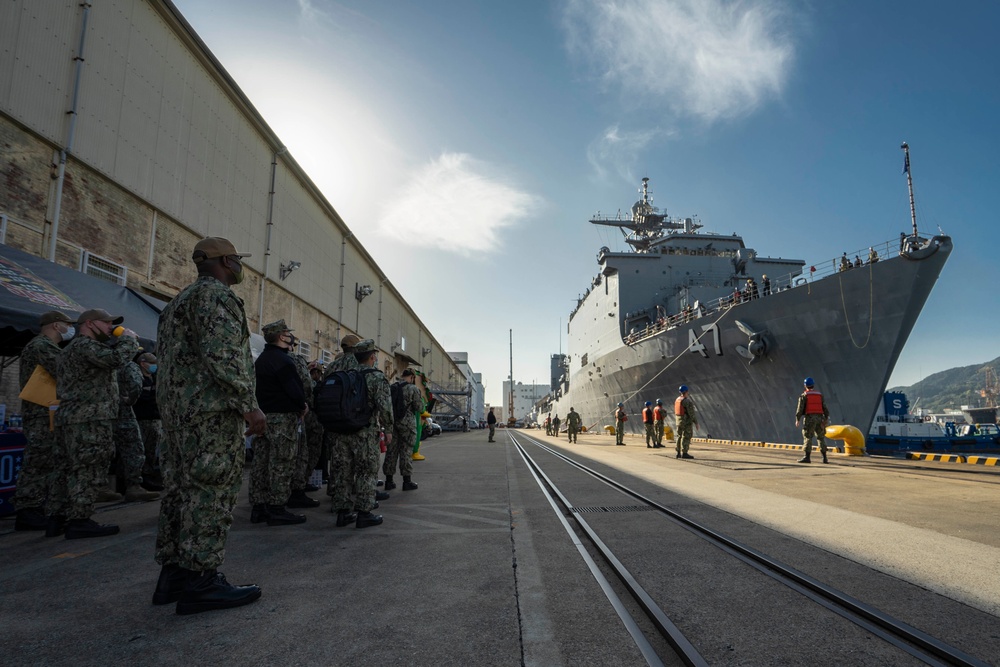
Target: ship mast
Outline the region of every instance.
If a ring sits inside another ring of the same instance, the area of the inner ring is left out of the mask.
[[[911,215],[912,229],[915,238],[918,234],[916,219],[911,170],[910,165],[909,149],[908,144],[904,141],[900,147],[904,152],[904,166],[903,170],[907,177]]]

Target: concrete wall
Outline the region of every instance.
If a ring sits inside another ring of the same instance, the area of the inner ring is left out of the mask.
[[[339,338],[351,331],[377,340],[392,376],[407,364],[400,352],[418,361],[432,380],[443,381],[459,370],[303,170],[169,0],[100,0],[87,10],[74,0],[8,0],[0,5],[0,214],[8,217],[5,243],[40,256],[49,256],[57,205],[59,210],[55,262],[77,269],[84,250],[127,268],[127,286],[167,300],[196,277],[190,254],[195,241],[205,236],[224,236],[254,256],[246,261],[246,280],[234,289],[244,300],[252,331],[282,316],[311,347],[313,359],[324,349],[339,352]],[[74,91],[78,91],[72,147],[66,154],[64,177],[59,179],[61,150],[69,146]],[[86,11],[83,56],[77,89],[77,53]],[[299,261],[302,267],[280,280],[280,264]],[[370,285],[374,293],[357,303],[355,285]]]

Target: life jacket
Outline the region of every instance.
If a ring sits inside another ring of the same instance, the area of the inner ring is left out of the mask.
[[[803,393],[806,398],[805,409],[805,414],[823,414],[823,402],[822,395],[819,391],[813,390],[809,390]]]
[[[686,410],[683,404],[684,396],[679,396],[675,399],[674,408],[674,412],[676,416],[682,416],[686,414]]]
[[[622,409],[618,409],[615,414],[616,420],[622,422],[627,421],[627,416],[626,412]]]
[[[652,411],[649,407],[644,407],[642,411],[643,423],[653,423],[652,415]]]
[[[655,406],[653,411],[654,413],[654,421],[663,421],[665,417],[665,412],[663,408],[659,405]]]

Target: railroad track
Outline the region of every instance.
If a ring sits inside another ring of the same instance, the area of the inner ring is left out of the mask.
[[[508,435],[595,578],[649,666],[680,662],[689,665],[709,665],[694,643],[656,599],[664,596],[655,590],[649,592],[627,566],[629,555],[619,556],[608,544],[616,538],[605,540],[584,516],[593,508],[575,505],[552,479],[556,475],[567,476],[567,469],[588,476],[640,503],[641,508],[685,530],[756,571],[757,575],[782,585],[829,612],[838,616],[912,658],[902,660],[933,665],[989,665],[984,662],[904,622],[736,540],[673,510],[613,479],[526,435],[507,431]],[[532,455],[540,452],[549,457],[543,467]],[[673,651],[674,655],[661,655],[665,641]],[[624,600],[616,591],[623,587],[632,600]],[[628,610],[637,606],[645,618],[638,618]],[[816,608],[812,611],[799,615],[811,619]],[[614,511],[605,507],[599,510]]]

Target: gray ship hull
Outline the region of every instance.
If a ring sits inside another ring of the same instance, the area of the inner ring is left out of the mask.
[[[572,405],[591,429],[613,424],[612,414],[619,400],[627,406],[632,431],[641,428],[638,417],[644,402],[660,398],[671,407],[679,385],[688,384],[700,418],[700,436],[764,442],[798,442],[802,436],[794,425],[796,404],[805,376],[813,377],[826,399],[833,424],[851,424],[866,433],[902,349],[953,247],[950,237],[935,237],[922,258],[898,256],[800,285],[713,312],[630,345],[624,344],[598,354],[593,348],[583,364],[573,363],[567,392],[551,405],[552,414],[564,415]],[[747,329],[763,333],[768,352],[749,362]]]

